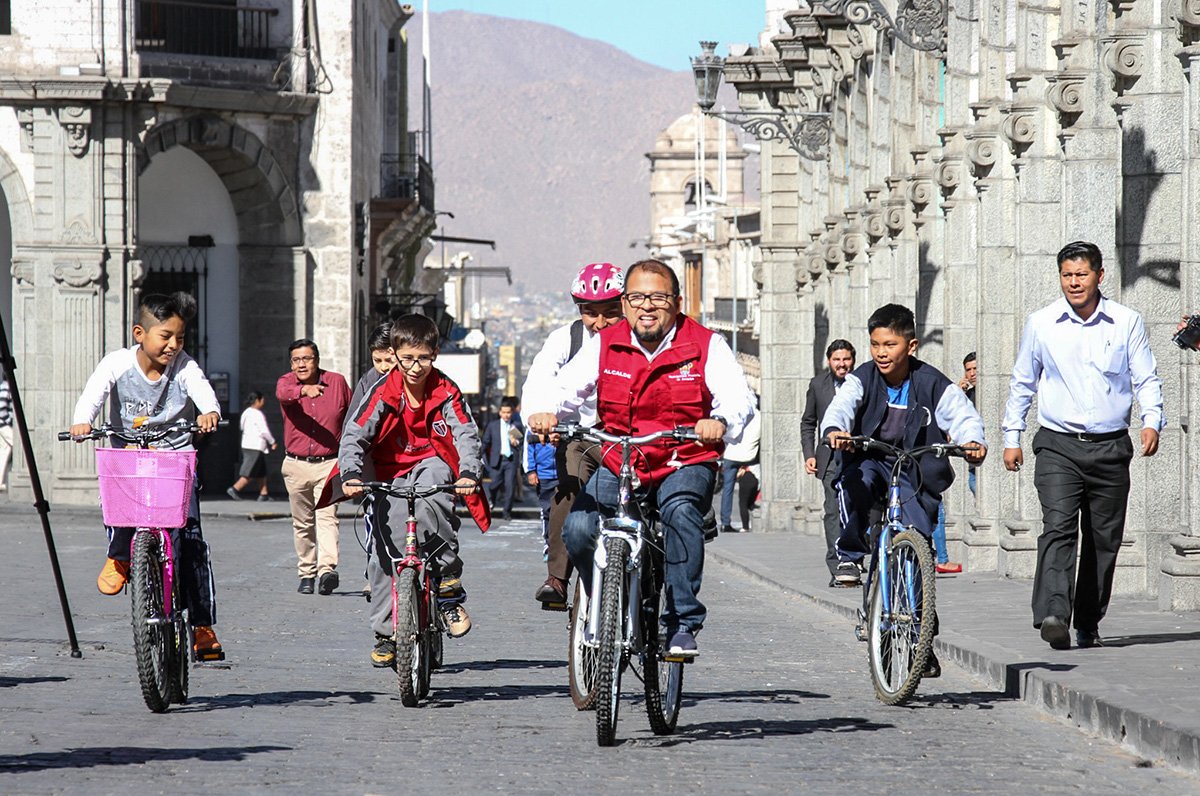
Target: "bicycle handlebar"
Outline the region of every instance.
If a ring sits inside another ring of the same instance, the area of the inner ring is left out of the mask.
[[[180,420],[168,425],[135,429],[127,431],[115,428],[108,423],[93,429],[86,435],[74,436],[68,431],[60,431],[57,435],[58,441],[75,441],[96,440],[104,438],[114,438],[130,444],[151,443],[165,438],[173,433],[202,433],[203,429],[193,421]],[[219,420],[217,426],[222,427],[228,426],[229,420]]]
[[[584,427],[574,423],[555,425],[550,431],[571,438],[579,438],[596,442],[616,444],[643,445],[663,439],[671,439],[675,441],[699,441],[699,437],[691,427],[678,427],[674,429],[660,431],[638,436],[610,434],[598,429]]]
[[[846,439],[858,450],[866,452],[873,450],[891,454],[899,458],[910,458],[915,459],[925,454],[932,453],[939,458],[950,456],[965,458],[969,452],[965,446],[949,443],[941,443],[909,449],[904,449],[875,439],[867,436],[852,436]]]
[[[456,492],[460,487],[456,484],[445,484],[420,486],[414,485],[395,487],[392,482],[378,481],[350,481],[343,484],[345,486],[361,488],[365,491],[383,493],[402,499],[417,499],[429,497],[440,492]]]

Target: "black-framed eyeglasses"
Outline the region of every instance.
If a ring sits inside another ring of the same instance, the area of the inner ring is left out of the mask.
[[[306,356],[295,356],[290,359],[291,364],[295,365],[305,363],[311,363],[315,361],[317,357],[310,355]]]
[[[639,308],[645,306],[648,301],[651,306],[661,308],[669,307],[677,297],[678,294],[672,293],[644,293],[635,292],[631,293],[626,293],[622,296],[632,307]]]
[[[428,354],[415,357],[407,356],[398,358],[397,361],[400,366],[406,370],[408,370],[419,363],[423,367],[430,367],[436,358]]]

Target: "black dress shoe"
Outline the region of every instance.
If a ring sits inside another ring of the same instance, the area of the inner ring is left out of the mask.
[[[1070,649],[1070,635],[1067,622],[1059,617],[1051,616],[1042,620],[1040,631],[1041,638],[1049,644],[1053,649],[1060,650]]]
[[[544,604],[563,604],[567,603],[566,586],[565,582],[553,576],[549,576],[544,583],[535,593],[535,600]]]
[[[302,594],[313,594],[314,590],[315,578],[311,577],[301,578],[297,591]]]
[[[1076,646],[1080,648],[1095,648],[1104,646],[1103,640],[1097,631],[1090,631],[1076,630]]]
[[[330,595],[339,586],[339,577],[336,571],[328,571],[320,576],[318,590],[320,595]]]

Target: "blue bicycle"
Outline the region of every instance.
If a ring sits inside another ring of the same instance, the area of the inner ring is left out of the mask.
[[[925,455],[965,457],[969,450],[960,445],[938,444],[905,450],[869,437],[858,436],[848,439],[858,451],[880,453],[894,457],[884,519],[872,529],[872,557],[864,592],[864,604],[859,614],[862,622],[857,630],[860,639],[868,642],[870,672],[878,699],[886,705],[899,705],[915,693],[930,661],[937,624],[935,583],[936,573],[931,541],[913,527],[902,524],[900,480],[905,466]]]

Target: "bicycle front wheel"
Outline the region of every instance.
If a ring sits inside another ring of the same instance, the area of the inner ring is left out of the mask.
[[[141,532],[136,535],[132,553],[130,572],[130,587],[135,655],[142,694],[148,708],[155,713],[165,713],[171,701],[173,669],[171,662],[171,655],[177,643],[174,625],[164,614],[163,597],[163,582],[159,539],[154,533]]]
[[[615,742],[615,730],[619,714],[620,684],[624,652],[623,637],[626,564],[630,551],[624,540],[611,538],[606,541],[607,563],[600,586],[599,597],[601,601],[598,634],[596,685],[596,719],[597,741],[600,746],[612,746]]]
[[[910,528],[893,536],[887,553],[886,574],[886,607],[882,573],[877,571],[872,581],[868,615],[868,639],[870,671],[877,696],[885,705],[901,704],[915,693],[931,654],[935,627],[935,567],[928,540]]]
[[[643,611],[644,635],[646,641],[643,662],[643,674],[647,712],[652,731],[657,735],[669,735],[675,731],[681,702],[684,664],[680,661],[667,661],[665,656],[669,641],[658,622],[665,608],[666,592],[660,587],[654,604],[657,608]]]
[[[570,691],[573,703],[578,710],[586,710],[594,708],[596,693],[597,650],[594,643],[587,644],[586,633],[589,614],[585,592],[581,579],[577,578],[574,595],[570,610],[568,658]]]
[[[402,704],[407,707],[415,707],[419,702],[421,687],[421,673],[426,650],[421,638],[419,626],[419,603],[420,595],[415,568],[406,568],[397,573],[395,586],[397,595],[393,608],[394,612],[395,632],[394,641],[396,650],[395,660],[399,693]]]

